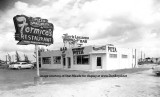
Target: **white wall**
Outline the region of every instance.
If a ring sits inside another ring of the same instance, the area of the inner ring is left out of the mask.
[[[106,70],[106,64],[107,66],[106,61],[106,54],[103,53],[99,54],[94,54],[94,53],[89,56],[91,56],[90,60],[91,58],[91,66],[92,70],[100,69],[100,68],[97,68],[97,57],[101,57],[101,60],[102,64],[101,62],[102,66],[101,65],[102,68],[101,69],[104,70]]]
[[[54,51],[50,51],[42,52],[41,54],[41,58],[46,57],[51,57],[51,64],[43,64],[42,62],[42,58],[41,61],[41,65],[42,63],[41,68],[46,69],[62,69],[63,68],[62,57],[61,58],[61,64],[54,64],[53,61],[53,56],[61,56],[61,52],[58,50]]]
[[[107,53],[106,56],[106,58],[107,62],[106,60],[107,66],[106,67],[107,69],[105,70],[114,70],[119,68],[120,67],[119,64],[120,66],[118,58],[120,56],[117,56],[117,58],[110,58],[109,55],[111,53]]]
[[[97,57],[101,57],[102,59],[102,68],[100,69],[105,70],[112,70],[119,69],[132,68],[135,64],[135,57],[133,60],[132,55],[135,55],[135,48],[134,50],[126,48],[117,48],[116,46],[117,52],[108,52],[108,46],[106,46],[106,50],[99,50],[97,51],[93,50],[92,46],[88,46],[86,47],[85,47],[84,51],[84,55],[90,55],[90,60],[89,64],[85,65],[80,65],[80,64],[78,65],[73,63],[73,54],[72,49],[68,49],[65,53],[66,55],[65,59],[66,57],[66,65],[67,66],[63,67],[63,63],[62,59],[64,59],[61,57],[61,64],[53,64],[53,56],[60,56],[62,55],[62,52],[58,50],[54,51],[52,51],[42,52],[41,55],[42,59],[44,57],[51,57],[51,64],[42,64],[42,62],[41,61],[42,67],[42,68],[53,69],[61,69],[65,68],[68,69],[68,61],[67,57],[70,57],[71,59],[71,68],[69,69],[76,70],[94,70],[98,69],[97,66]],[[109,54],[117,54],[117,58],[111,58],[110,59]],[[122,54],[127,55],[128,55],[128,56],[127,60],[126,58],[122,58]]]
[[[123,49],[125,48],[120,48],[118,49],[119,59],[118,57],[120,64],[119,69],[132,68],[132,50],[130,49],[125,49],[127,48]],[[125,55],[127,55],[127,58],[122,58],[122,54]]]
[[[85,64],[87,65],[72,65],[72,68],[70,69],[75,70],[91,70],[91,68],[90,64]]]
[[[78,64],[78,65],[73,63],[73,53],[71,48],[69,51],[68,49],[67,56],[70,57],[71,57],[71,68],[69,69],[76,70],[91,70],[91,57],[90,55],[89,64]],[[92,50],[92,46],[87,46],[84,48],[84,52],[83,50],[84,54],[82,55],[89,55],[89,54]]]
[[[135,64],[135,57],[133,60],[133,55],[135,55],[135,50],[134,50],[127,48],[117,48],[116,46],[117,52],[108,52],[108,50],[106,51],[107,55],[106,57],[107,63],[106,61],[107,65],[107,69],[105,70],[109,70],[122,69],[129,68],[133,68],[133,67]],[[109,54],[117,54],[117,58],[111,58],[110,59]],[[122,58],[122,54],[129,56],[126,58]]]
[[[63,67],[63,65],[61,64],[43,64],[41,67],[41,68],[46,69],[62,69]]]

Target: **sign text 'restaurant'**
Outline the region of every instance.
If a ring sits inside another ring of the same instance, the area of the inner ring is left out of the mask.
[[[36,42],[40,43],[44,43],[53,44],[53,30],[54,28],[52,23],[48,23],[48,20],[46,19],[42,19],[39,17],[34,18],[32,17],[28,17],[24,15],[18,15],[13,18],[15,26],[16,31],[15,35],[15,39],[19,41],[30,41],[35,43],[36,45]]]

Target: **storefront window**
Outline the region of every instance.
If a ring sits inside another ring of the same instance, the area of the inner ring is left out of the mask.
[[[54,56],[53,59],[53,63],[56,64],[61,64],[61,56]]]
[[[83,55],[82,58],[82,64],[89,64],[89,55]]]
[[[76,64],[76,56],[73,56],[73,63]]]
[[[117,58],[117,54],[110,54],[109,57],[112,58]]]
[[[74,62],[78,62],[77,63],[78,64],[89,64],[89,55],[77,55],[79,56],[74,56]],[[75,61],[76,60],[78,61]],[[74,63],[74,64],[75,64],[75,63]]]
[[[128,58],[128,56],[123,54],[122,53],[122,58]]]
[[[51,57],[43,57],[42,60],[43,64],[51,64]]]
[[[80,54],[78,57],[77,55],[77,64],[82,64],[82,58]]]
[[[133,58],[135,58],[134,54],[132,57]]]

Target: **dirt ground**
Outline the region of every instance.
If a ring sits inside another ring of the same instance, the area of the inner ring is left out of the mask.
[[[134,73],[130,73],[127,74],[126,73],[127,77],[108,77],[101,79],[101,78],[97,80],[86,81],[74,83],[64,84],[58,83],[60,84],[46,84],[35,86],[30,86],[26,88],[15,89],[13,90],[8,90],[0,91],[0,97],[160,97],[160,77],[158,77],[153,74],[151,69],[148,69],[150,70],[141,71]]]

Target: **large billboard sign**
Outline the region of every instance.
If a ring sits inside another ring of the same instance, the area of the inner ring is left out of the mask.
[[[13,18],[13,19],[16,31],[15,36],[15,40],[22,42],[25,44],[33,44],[44,45],[48,45],[53,44],[53,33],[54,27],[52,23],[49,23],[47,19],[42,19],[39,17],[34,17],[36,18],[30,17],[28,17],[24,15],[18,15]]]

